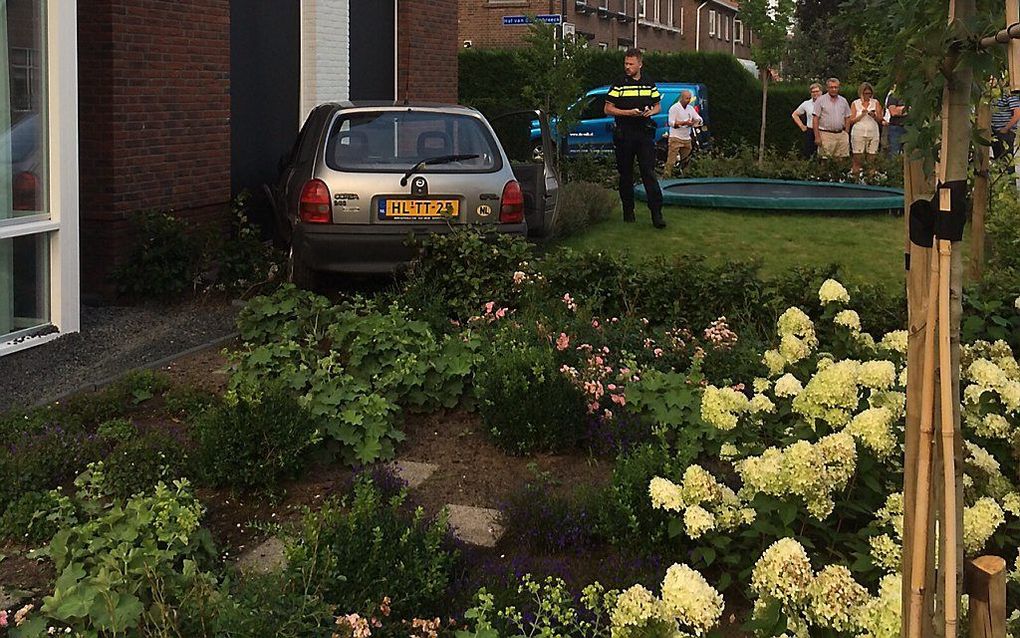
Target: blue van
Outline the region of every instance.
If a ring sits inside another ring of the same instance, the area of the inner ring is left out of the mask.
[[[574,103],[574,108],[580,108],[580,122],[569,132],[567,154],[570,155],[582,152],[612,152],[613,145],[614,118],[604,114],[605,99],[610,87],[604,86],[589,90],[583,98]],[[704,121],[698,140],[702,148],[706,148],[708,141],[708,129],[710,121],[706,86],[702,84],[674,83],[656,83],[661,96],[661,113],[652,117],[657,126],[656,139],[664,147],[669,108],[678,101],[681,91],[688,90],[692,92],[692,104],[702,117]],[[541,133],[537,121],[533,121],[530,138],[534,149],[539,153],[541,146]],[[553,119],[550,123],[552,127],[554,141],[560,139],[556,131],[557,120]]]

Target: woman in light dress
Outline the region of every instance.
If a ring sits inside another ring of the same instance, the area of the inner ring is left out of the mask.
[[[863,82],[860,86],[858,91],[859,97],[851,103],[850,128],[850,134],[853,163],[852,174],[859,177],[863,170],[864,165],[868,164],[878,153],[881,134],[880,124],[884,116],[882,106],[874,97],[874,88],[869,82]]]

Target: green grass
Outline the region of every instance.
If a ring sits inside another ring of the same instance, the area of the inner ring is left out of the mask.
[[[736,259],[761,259],[763,276],[773,276],[793,266],[838,263],[850,281],[879,283],[892,288],[903,286],[904,217],[878,213],[830,214],[665,207],[664,216],[668,225],[663,231],[652,228],[647,208],[638,203],[638,223],[624,224],[618,213],[611,221],[600,223],[583,234],[564,239],[560,244],[577,249],[606,249],[617,250],[635,258],[682,254],[701,255],[714,262]]]

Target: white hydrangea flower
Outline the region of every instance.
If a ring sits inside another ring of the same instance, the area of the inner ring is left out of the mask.
[[[859,382],[863,385],[870,388],[882,390],[890,389],[896,383],[896,371],[895,366],[891,361],[877,360],[863,362],[859,368]]]
[[[760,598],[777,600],[785,606],[796,609],[802,607],[808,598],[808,589],[814,577],[810,562],[802,545],[793,538],[783,538],[773,543],[762,555],[755,564],[751,576],[751,588]]]
[[[881,458],[887,457],[897,450],[897,439],[892,429],[894,414],[887,408],[880,407],[876,408],[868,408],[854,417],[847,429],[855,438]]]
[[[699,505],[692,505],[685,510],[683,516],[684,523],[687,536],[693,539],[699,538],[705,533],[715,528],[715,519],[711,513]]]
[[[734,444],[726,442],[722,444],[720,448],[720,457],[727,460],[734,459],[740,456],[739,450]]]
[[[982,497],[971,507],[964,508],[963,525],[963,541],[965,552],[971,555],[981,550],[994,533],[998,527],[1005,523],[1004,513],[1000,506],[991,497]]]
[[[684,503],[682,493],[680,487],[668,480],[660,477],[653,477],[649,484],[649,493],[653,508],[679,512],[684,508]]]
[[[749,405],[751,412],[756,414],[761,413],[774,413],[776,408],[775,404],[764,394],[756,394],[751,400]]]
[[[777,376],[782,373],[786,365],[786,361],[778,350],[767,350],[763,355],[762,363],[766,366],[769,372],[770,376]]]
[[[803,391],[794,399],[792,407],[795,412],[805,417],[809,423],[821,420],[834,427],[842,427],[848,424],[859,403],[858,383],[860,363],[853,360],[842,360],[820,369],[808,382]]]
[[[847,303],[851,300],[846,288],[839,282],[833,279],[827,279],[821,286],[819,290],[819,298],[822,306],[827,304],[836,302]]]
[[[646,634],[643,630],[651,628],[656,628],[664,630],[667,624],[662,603],[652,592],[640,585],[634,585],[620,594],[610,617],[612,627],[611,634],[614,638],[636,638],[646,635],[660,635],[655,633]]]
[[[902,492],[896,492],[888,496],[883,507],[878,510],[877,515],[878,519],[893,527],[897,539],[902,540],[904,507],[904,498]]]
[[[713,629],[718,623],[724,608],[724,600],[721,594],[710,585],[699,572],[684,564],[674,564],[668,569],[662,584],[662,604],[665,615],[673,618],[683,630],[688,630],[695,636],[703,636]]]
[[[901,634],[902,612],[902,576],[898,573],[894,573],[881,578],[879,595],[871,599],[861,611],[859,621],[862,631],[858,638],[900,638]]]
[[[764,393],[772,387],[771,381],[769,379],[761,377],[756,377],[753,381],[752,386],[755,393]]]
[[[721,430],[728,431],[736,427],[739,415],[750,411],[750,403],[746,396],[730,387],[718,388],[710,385],[703,391],[701,406],[701,417],[707,423]]]
[[[1014,303],[1014,307],[1018,310],[1020,310],[1020,296],[1019,296],[1015,299]]]
[[[785,398],[797,396],[803,389],[801,382],[793,375],[788,373],[777,379],[774,391],[777,397],[781,397]]]
[[[1012,434],[1011,426],[1006,418],[1002,414],[988,413],[983,416],[975,425],[975,433],[982,437],[1009,440]]]
[[[908,348],[908,330],[898,330],[890,332],[883,336],[878,345],[880,348],[906,355]]]
[[[964,447],[967,454],[967,464],[978,469],[987,476],[993,476],[1001,473],[1001,468],[999,462],[985,449],[969,441],[964,441]]]
[[[859,314],[853,310],[847,309],[839,312],[833,317],[834,324],[843,326],[854,332],[859,332],[861,329],[861,322]]]
[[[808,587],[809,601],[807,617],[815,625],[843,632],[853,632],[858,630],[858,623],[861,611],[871,598],[866,589],[855,581],[849,569],[841,565],[828,565],[821,570]]]
[[[874,563],[888,573],[899,571],[901,565],[902,549],[900,545],[892,537],[887,534],[880,534],[869,538],[869,544],[871,548],[871,555]]]

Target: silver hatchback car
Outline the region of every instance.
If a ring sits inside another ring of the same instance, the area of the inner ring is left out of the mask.
[[[306,120],[290,154],[281,159],[279,182],[267,188],[274,208],[277,236],[283,246],[289,246],[291,279],[299,285],[311,286],[319,272],[350,273],[389,273],[415,257],[408,243],[409,236],[449,232],[460,225],[481,224],[509,234],[540,236],[548,234],[556,216],[560,179],[550,161],[534,161],[526,151],[527,160],[512,163],[491,124],[476,110],[462,106],[432,105],[329,103],[315,108]],[[550,148],[547,117],[538,112]],[[526,137],[527,120],[519,127]],[[525,113],[532,120],[537,112]]]

